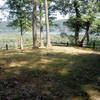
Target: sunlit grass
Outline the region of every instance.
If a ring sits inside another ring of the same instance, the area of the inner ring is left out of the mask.
[[[24,97],[21,93],[22,92],[23,94],[23,88],[27,91],[25,97],[29,99],[30,100],[35,100],[36,96],[44,96],[42,97],[47,99],[45,100],[89,100],[90,97],[91,99],[91,93],[87,91],[93,91],[97,91],[92,93],[95,93],[93,94],[98,96],[98,94],[100,87],[100,78],[99,80],[100,74],[100,57],[99,52],[95,52],[91,50],[75,48],[71,47],[67,48],[59,47],[54,47],[56,48],[46,49],[24,50],[25,51],[14,51],[0,52],[0,84],[3,85],[5,84],[1,84],[6,81],[7,82],[8,82],[6,86],[3,87],[2,92],[5,88],[6,91],[11,91],[12,98],[14,99],[18,98],[18,100],[22,100]],[[16,93],[12,92],[12,87],[16,90]],[[29,94],[27,89],[32,89],[31,93]],[[7,95],[5,97],[9,94],[5,93],[3,94]],[[13,85],[14,86],[9,86],[9,84]],[[88,89],[87,85],[88,86],[90,87]]]

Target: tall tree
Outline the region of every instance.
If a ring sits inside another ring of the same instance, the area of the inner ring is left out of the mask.
[[[43,28],[43,9],[44,3],[43,5],[43,0],[38,0],[39,12],[39,20],[40,32],[40,48],[43,48],[44,46],[44,41]]]
[[[87,39],[87,46],[89,42],[89,30],[90,30],[91,25],[93,24],[94,21],[97,19],[97,13],[98,13],[97,7],[98,8],[96,4],[97,4],[97,0],[88,1],[88,4],[87,5],[85,5],[87,2],[84,1],[84,2],[82,2],[83,3],[83,8],[84,10],[82,12],[81,20],[82,20],[83,24],[82,26],[83,26],[83,28],[85,28],[86,32],[85,32],[85,35],[83,36],[82,40],[79,42],[82,47],[84,40]],[[85,3],[84,2],[85,2]]]
[[[55,0],[55,5],[56,3],[55,8],[56,9],[59,11],[61,11],[59,12],[65,15],[69,13],[71,13],[71,15],[75,15],[75,19],[77,20],[74,21],[74,25],[75,29],[74,27],[75,35],[75,42],[76,46],[78,43],[80,28],[81,27],[80,20],[81,16],[80,11],[80,2],[77,0]]]
[[[42,19],[43,15],[43,10],[42,12],[43,8],[42,4],[41,2],[39,7],[40,11],[40,47],[44,47],[44,44],[43,40],[44,42],[43,37],[43,23]]]
[[[37,46],[37,0],[33,0],[33,48],[37,48],[38,44]]]
[[[86,37],[87,37],[87,43],[89,40],[89,34],[88,34],[90,27],[92,23],[95,19],[96,17],[95,18],[95,13],[97,13],[97,9],[96,11],[97,6],[96,5],[98,0],[79,0],[81,1],[77,0],[55,0],[55,1],[57,5],[55,8],[59,10],[62,13],[66,15],[67,13],[71,13],[71,16],[69,22],[70,25],[67,25],[73,27],[75,32],[75,44],[78,45],[82,45]],[[85,29],[86,31],[84,36],[80,42],[79,38],[79,34],[81,30],[81,29]]]
[[[7,3],[9,11],[9,15],[10,21],[9,26],[18,27],[18,29],[19,29],[21,34],[20,37],[20,48],[23,49],[23,33],[26,32],[27,32],[31,30],[31,25],[30,27],[31,22],[31,18],[32,19],[30,15],[32,9],[30,8],[32,7],[26,6],[31,4],[31,1],[29,0],[30,1],[24,0],[7,0],[6,5]]]
[[[43,21],[44,16],[45,14],[44,15],[45,10],[43,6],[44,6],[44,0],[38,0],[37,3],[38,1],[37,6],[39,9],[39,17],[40,15],[39,19],[39,21],[37,16],[37,19],[39,23],[40,25],[39,24],[40,28],[40,47],[44,47],[44,45],[43,40],[44,42],[43,28],[44,24],[45,24],[47,23]],[[52,0],[48,0],[48,10],[47,8],[48,12],[48,17],[49,25],[50,25],[54,26],[55,24],[54,25],[53,20],[56,18],[54,16],[50,16],[54,14],[53,13],[54,9],[52,12],[52,4],[51,6]],[[37,11],[38,13],[38,10]],[[37,15],[38,15],[38,14],[37,13]]]
[[[46,27],[46,46],[49,47],[51,46],[50,35],[49,29],[49,25],[48,12],[48,4],[47,0],[44,1],[45,7],[45,15]]]

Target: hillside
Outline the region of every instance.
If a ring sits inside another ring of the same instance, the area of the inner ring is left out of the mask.
[[[57,21],[52,22],[58,26],[50,26],[50,33],[53,34],[67,33],[69,33],[67,34],[71,33],[67,26],[63,26],[63,22],[67,20],[55,20]],[[19,30],[11,27],[8,27],[9,21],[4,21],[0,23],[0,34],[10,34],[13,33],[11,34],[19,33]],[[45,32],[45,28],[44,26],[44,30]],[[39,34],[39,30],[38,28],[38,32]]]
[[[8,21],[4,21],[0,23],[0,34],[7,34],[14,33],[18,33],[18,30],[11,27],[9,27],[7,26],[9,22]]]

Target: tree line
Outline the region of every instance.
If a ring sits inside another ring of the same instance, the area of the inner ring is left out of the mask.
[[[87,45],[89,42],[89,35],[98,32],[100,32],[100,1],[98,0],[7,0],[6,4],[8,8],[10,21],[9,26],[13,26],[17,28],[17,26],[20,30],[21,35],[20,44],[21,49],[23,49],[23,33],[26,32],[32,31],[33,35],[33,47],[36,48],[38,47],[37,40],[37,28],[39,25],[40,31],[40,47],[44,47],[44,37],[43,30],[44,24],[46,27],[46,47],[50,47],[51,45],[49,27],[49,25],[52,25],[52,21],[56,18],[52,15],[56,12],[59,12],[64,15],[70,14],[69,15],[69,19],[63,23],[64,25],[69,27],[71,31],[75,32],[74,37],[76,47],[77,46],[83,46],[83,43],[86,39],[87,41]],[[84,31],[85,32],[82,38],[80,40],[79,36],[81,31]]]
[[[48,4],[47,0],[43,1],[44,0],[7,0],[6,4],[8,5],[9,13],[9,18],[11,19],[11,23],[10,21],[9,26],[12,26],[20,28],[21,35],[20,44],[21,42],[20,46],[22,50],[23,48],[23,33],[29,31],[33,31],[33,47],[36,48],[38,47],[37,42],[37,27],[39,24],[40,28],[40,47],[44,47],[43,36],[43,16],[45,15],[46,32],[46,38],[47,36],[46,45],[48,47],[52,46],[51,45],[50,39],[49,28],[48,12]]]

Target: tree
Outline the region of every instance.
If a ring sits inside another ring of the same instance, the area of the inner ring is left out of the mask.
[[[44,39],[43,32],[43,26],[47,23],[43,21],[44,16],[45,14],[44,15],[45,10],[43,6],[44,6],[44,0],[38,0],[37,3],[37,7],[39,8],[39,12],[37,9],[37,14],[38,12],[40,13],[36,15],[38,16],[39,15],[40,17],[38,21],[38,17],[37,18],[38,22],[37,20],[37,24],[39,22],[40,26],[39,24],[40,28],[40,47],[44,47],[44,42],[43,44]],[[48,0],[48,10],[47,8],[48,12],[48,21],[49,25],[53,26],[56,24],[53,24],[53,20],[57,17],[51,16],[53,14],[52,7],[51,2],[52,4],[52,0]],[[50,36],[49,35],[49,37],[50,37]],[[51,45],[51,44],[50,43],[50,45]]]
[[[42,9],[43,11],[42,7],[43,9],[42,4],[41,2],[39,7],[40,9],[40,47],[44,47],[43,36],[43,25],[42,18],[43,14]]]
[[[9,26],[19,27],[17,28],[20,29],[21,36],[20,39],[20,48],[23,49],[23,33],[29,31],[31,31],[31,25],[30,27],[31,22],[31,18],[32,19],[30,15],[31,11],[32,11],[31,7],[28,6],[32,3],[31,2],[30,0],[29,1],[25,0],[7,0],[6,5],[7,3],[8,7],[9,11],[10,9],[9,14],[10,21]]]
[[[98,12],[97,8],[98,8],[96,4],[97,4],[97,0],[91,0],[93,1],[88,1],[88,2],[87,6],[85,2],[84,4],[85,1],[81,3],[83,3],[83,9],[85,10],[82,11],[81,18],[83,24],[82,25],[83,29],[84,27],[86,31],[85,34],[80,42],[79,42],[81,46],[82,46],[85,39],[86,37],[87,39],[87,44],[88,46],[89,38],[89,32],[90,28],[93,23],[97,18],[97,14]]]
[[[44,46],[44,42],[43,29],[43,0],[38,0],[39,6],[39,10],[40,22],[40,48],[43,48]]]
[[[67,13],[71,13],[71,18],[70,16],[68,23],[67,21],[67,25],[74,28],[75,34],[75,44],[81,46],[82,46],[83,43],[86,37],[87,37],[87,44],[89,41],[89,34],[88,34],[90,27],[95,19],[96,19],[96,13],[98,12],[97,9],[97,5],[96,7],[97,1],[98,0],[79,0],[81,1],[75,0],[59,0],[59,1],[57,0],[56,2],[57,6],[55,8],[61,11],[62,11],[62,13],[66,15]],[[84,29],[86,30],[85,34],[82,39],[83,40],[79,40],[79,32],[82,30],[80,29]],[[69,24],[71,25],[68,25]]]
[[[55,5],[56,3],[55,9],[56,9],[61,12],[61,14],[67,15],[65,14],[72,13],[70,14],[75,16],[74,26],[75,28],[74,27],[75,35],[75,42],[76,46],[78,43],[80,28],[81,27],[80,20],[81,16],[80,11],[80,2],[77,0],[55,0]]]
[[[89,34],[90,33],[91,34],[100,33],[100,18],[97,18],[93,23],[90,28]]]
[[[47,0],[45,0],[44,4],[45,2],[45,15],[46,27],[46,46],[48,47],[52,46],[51,45],[50,37],[49,26],[48,13],[48,4]]]
[[[37,48],[37,0],[33,0],[33,48]]]

